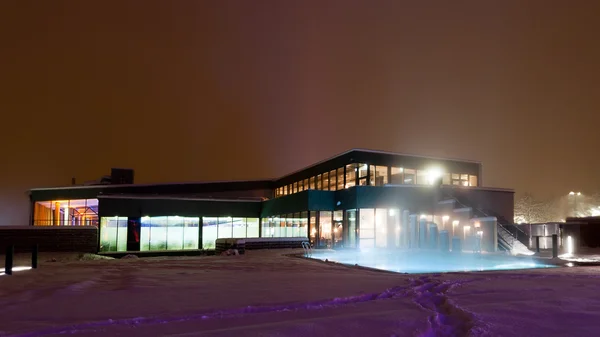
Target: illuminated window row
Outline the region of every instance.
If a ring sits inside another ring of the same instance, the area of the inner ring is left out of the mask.
[[[74,199],[72,200],[63,200],[43,201],[35,202],[34,207],[33,222],[34,226],[98,226],[98,199]]]
[[[308,212],[299,212],[285,215],[274,216],[262,219],[262,237],[308,237]]]
[[[259,237],[259,218],[231,217],[201,217],[162,216],[150,217],[146,216],[140,219],[139,225],[140,229],[139,235],[140,251],[147,251],[202,249],[214,249],[216,240],[220,238],[254,238]],[[100,225],[100,252],[121,251],[127,251],[128,217],[102,217]],[[200,235],[203,239],[200,245]]]
[[[418,170],[409,168],[362,164],[349,164],[344,167],[333,170],[283,186],[276,188],[275,195],[277,197],[288,195],[308,190],[320,190],[333,191],[351,187],[368,185],[375,186],[382,186],[388,184],[407,184],[430,185],[437,179],[441,177],[444,185],[477,186],[477,176],[475,175],[452,173],[446,173],[429,170]]]

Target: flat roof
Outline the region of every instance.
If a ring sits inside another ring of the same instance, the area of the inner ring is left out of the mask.
[[[135,195],[99,195],[97,199],[126,199],[131,200],[135,199],[137,200],[141,199],[148,200],[177,200],[200,201],[205,201],[228,202],[261,202],[264,200],[261,198],[214,198],[198,197],[198,198],[182,196],[157,196]]]

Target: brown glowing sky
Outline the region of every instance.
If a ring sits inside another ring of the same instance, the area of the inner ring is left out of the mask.
[[[153,182],[276,177],[353,147],[482,160],[485,185],[512,188],[545,197],[564,194],[571,190],[593,191],[600,188],[599,111],[600,46],[598,42],[600,1],[353,1],[349,0],[329,1],[30,1],[20,0],[0,4],[0,152],[0,224],[26,224],[28,207],[25,192],[32,187],[68,185],[72,176],[80,182],[97,178],[116,166],[136,168],[136,182]]]

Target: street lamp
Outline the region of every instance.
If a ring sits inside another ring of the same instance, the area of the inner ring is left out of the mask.
[[[569,194],[570,197],[571,195],[574,199],[574,209],[573,213],[574,217],[577,217],[578,212],[577,203],[577,197],[582,195],[581,192],[577,192],[571,191]]]

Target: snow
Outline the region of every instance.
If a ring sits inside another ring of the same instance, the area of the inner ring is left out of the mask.
[[[0,336],[56,336],[64,334],[85,336],[277,336],[594,336],[600,327],[600,266],[478,272],[438,273],[425,275],[392,273],[288,256],[292,252],[301,254],[303,250],[248,251],[240,256],[183,257],[106,260],[82,260],[65,256],[43,256],[38,270],[25,270],[0,277]],[[15,262],[15,266],[24,266],[25,258]]]

